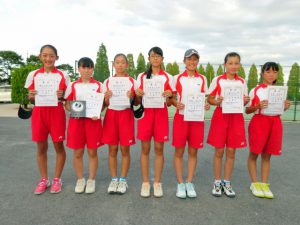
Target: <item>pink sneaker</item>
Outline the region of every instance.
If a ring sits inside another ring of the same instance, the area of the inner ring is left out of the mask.
[[[38,183],[34,191],[34,194],[38,195],[44,193],[49,186],[50,186],[50,182],[49,180],[45,178],[41,178]]]
[[[52,183],[50,190],[50,193],[57,193],[61,192],[62,182],[60,178],[53,178]]]

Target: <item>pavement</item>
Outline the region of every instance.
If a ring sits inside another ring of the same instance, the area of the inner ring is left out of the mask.
[[[141,183],[141,176],[139,163],[140,149],[139,140],[131,149],[131,166],[128,177],[129,190],[125,195],[110,195],[106,193],[110,178],[107,163],[107,146],[102,147],[98,150],[99,156],[99,167],[96,180],[96,192],[92,194],[74,194],[74,187],[76,179],[72,164],[72,150],[67,148],[67,159],[63,174],[63,191],[58,194],[50,194],[49,191],[39,196],[32,194],[39,176],[36,160],[36,145],[31,141],[30,120],[23,120],[16,118],[17,105],[11,104],[0,104],[0,224],[7,225],[15,224],[20,225],[34,224],[53,225],[78,224],[129,225],[146,225],[150,224],[161,225],[223,224],[247,224],[260,225],[264,224],[281,225],[299,224],[300,216],[300,199],[299,190],[300,178],[299,174],[300,166],[300,142],[299,135],[300,123],[284,123],[283,155],[279,157],[273,157],[271,161],[271,173],[270,178],[271,188],[275,196],[274,200],[253,197],[249,190],[250,182],[246,162],[248,154],[248,149],[241,149],[237,151],[232,183],[237,195],[233,200],[225,196],[218,198],[212,196],[211,191],[213,179],[212,162],[213,152],[211,147],[207,145],[198,153],[198,165],[195,176],[194,181],[198,195],[197,199],[179,199],[175,196],[176,186],[176,180],[173,165],[173,148],[169,142],[165,144],[165,164],[162,178],[164,193],[164,197],[160,198],[151,197],[146,199],[139,196]],[[49,176],[53,176],[55,155],[51,142],[49,142],[48,159]],[[85,175],[87,178],[87,158],[85,154]],[[205,136],[211,122],[206,121]],[[153,151],[151,151],[151,169],[153,166]],[[153,179],[153,168],[150,172]]]

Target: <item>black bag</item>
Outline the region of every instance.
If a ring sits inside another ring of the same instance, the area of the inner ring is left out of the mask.
[[[24,104],[20,104],[19,106],[18,113],[18,117],[21,119],[29,119],[31,117],[33,108],[24,107],[26,106]]]
[[[134,116],[137,120],[143,118],[144,114],[144,108],[142,103],[140,103],[140,104],[136,106],[134,105],[136,97],[135,95],[130,101],[130,105],[133,112]]]

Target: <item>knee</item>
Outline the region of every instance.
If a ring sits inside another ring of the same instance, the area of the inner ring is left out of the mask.
[[[97,150],[93,150],[88,152],[90,158],[97,158],[98,154],[97,156]]]
[[[189,150],[188,154],[189,156],[189,157],[193,158],[197,158],[197,149],[192,149],[194,150]]]
[[[122,153],[122,157],[129,157],[130,156],[130,152],[127,150],[122,150],[121,153]]]
[[[264,161],[270,161],[271,155],[270,154],[262,153],[261,155],[261,159]]]
[[[163,156],[163,149],[161,148],[157,149],[155,149],[155,155],[160,157]]]
[[[80,151],[81,152],[77,151],[78,152],[74,151],[74,158],[77,159],[82,159],[83,155],[83,150],[82,152]]]
[[[216,150],[215,153],[215,158],[222,159],[224,154],[224,150]]]
[[[177,158],[183,158],[184,152],[182,151],[175,151],[174,157],[175,156]]]
[[[117,151],[109,151],[109,157],[112,158],[117,158]]]

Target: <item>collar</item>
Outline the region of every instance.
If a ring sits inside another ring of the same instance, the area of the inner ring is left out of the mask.
[[[239,80],[240,77],[236,74],[234,76],[234,80]],[[223,75],[226,80],[227,78],[227,74],[225,72]]]
[[[51,72],[52,73],[57,73],[58,69],[55,67],[54,66]],[[41,73],[45,73],[45,71],[44,67],[41,67],[40,70]]]
[[[188,75],[187,70],[185,70],[182,74],[183,76],[188,77],[189,77],[189,73]],[[195,72],[194,77],[200,77],[200,75],[196,69]]]

